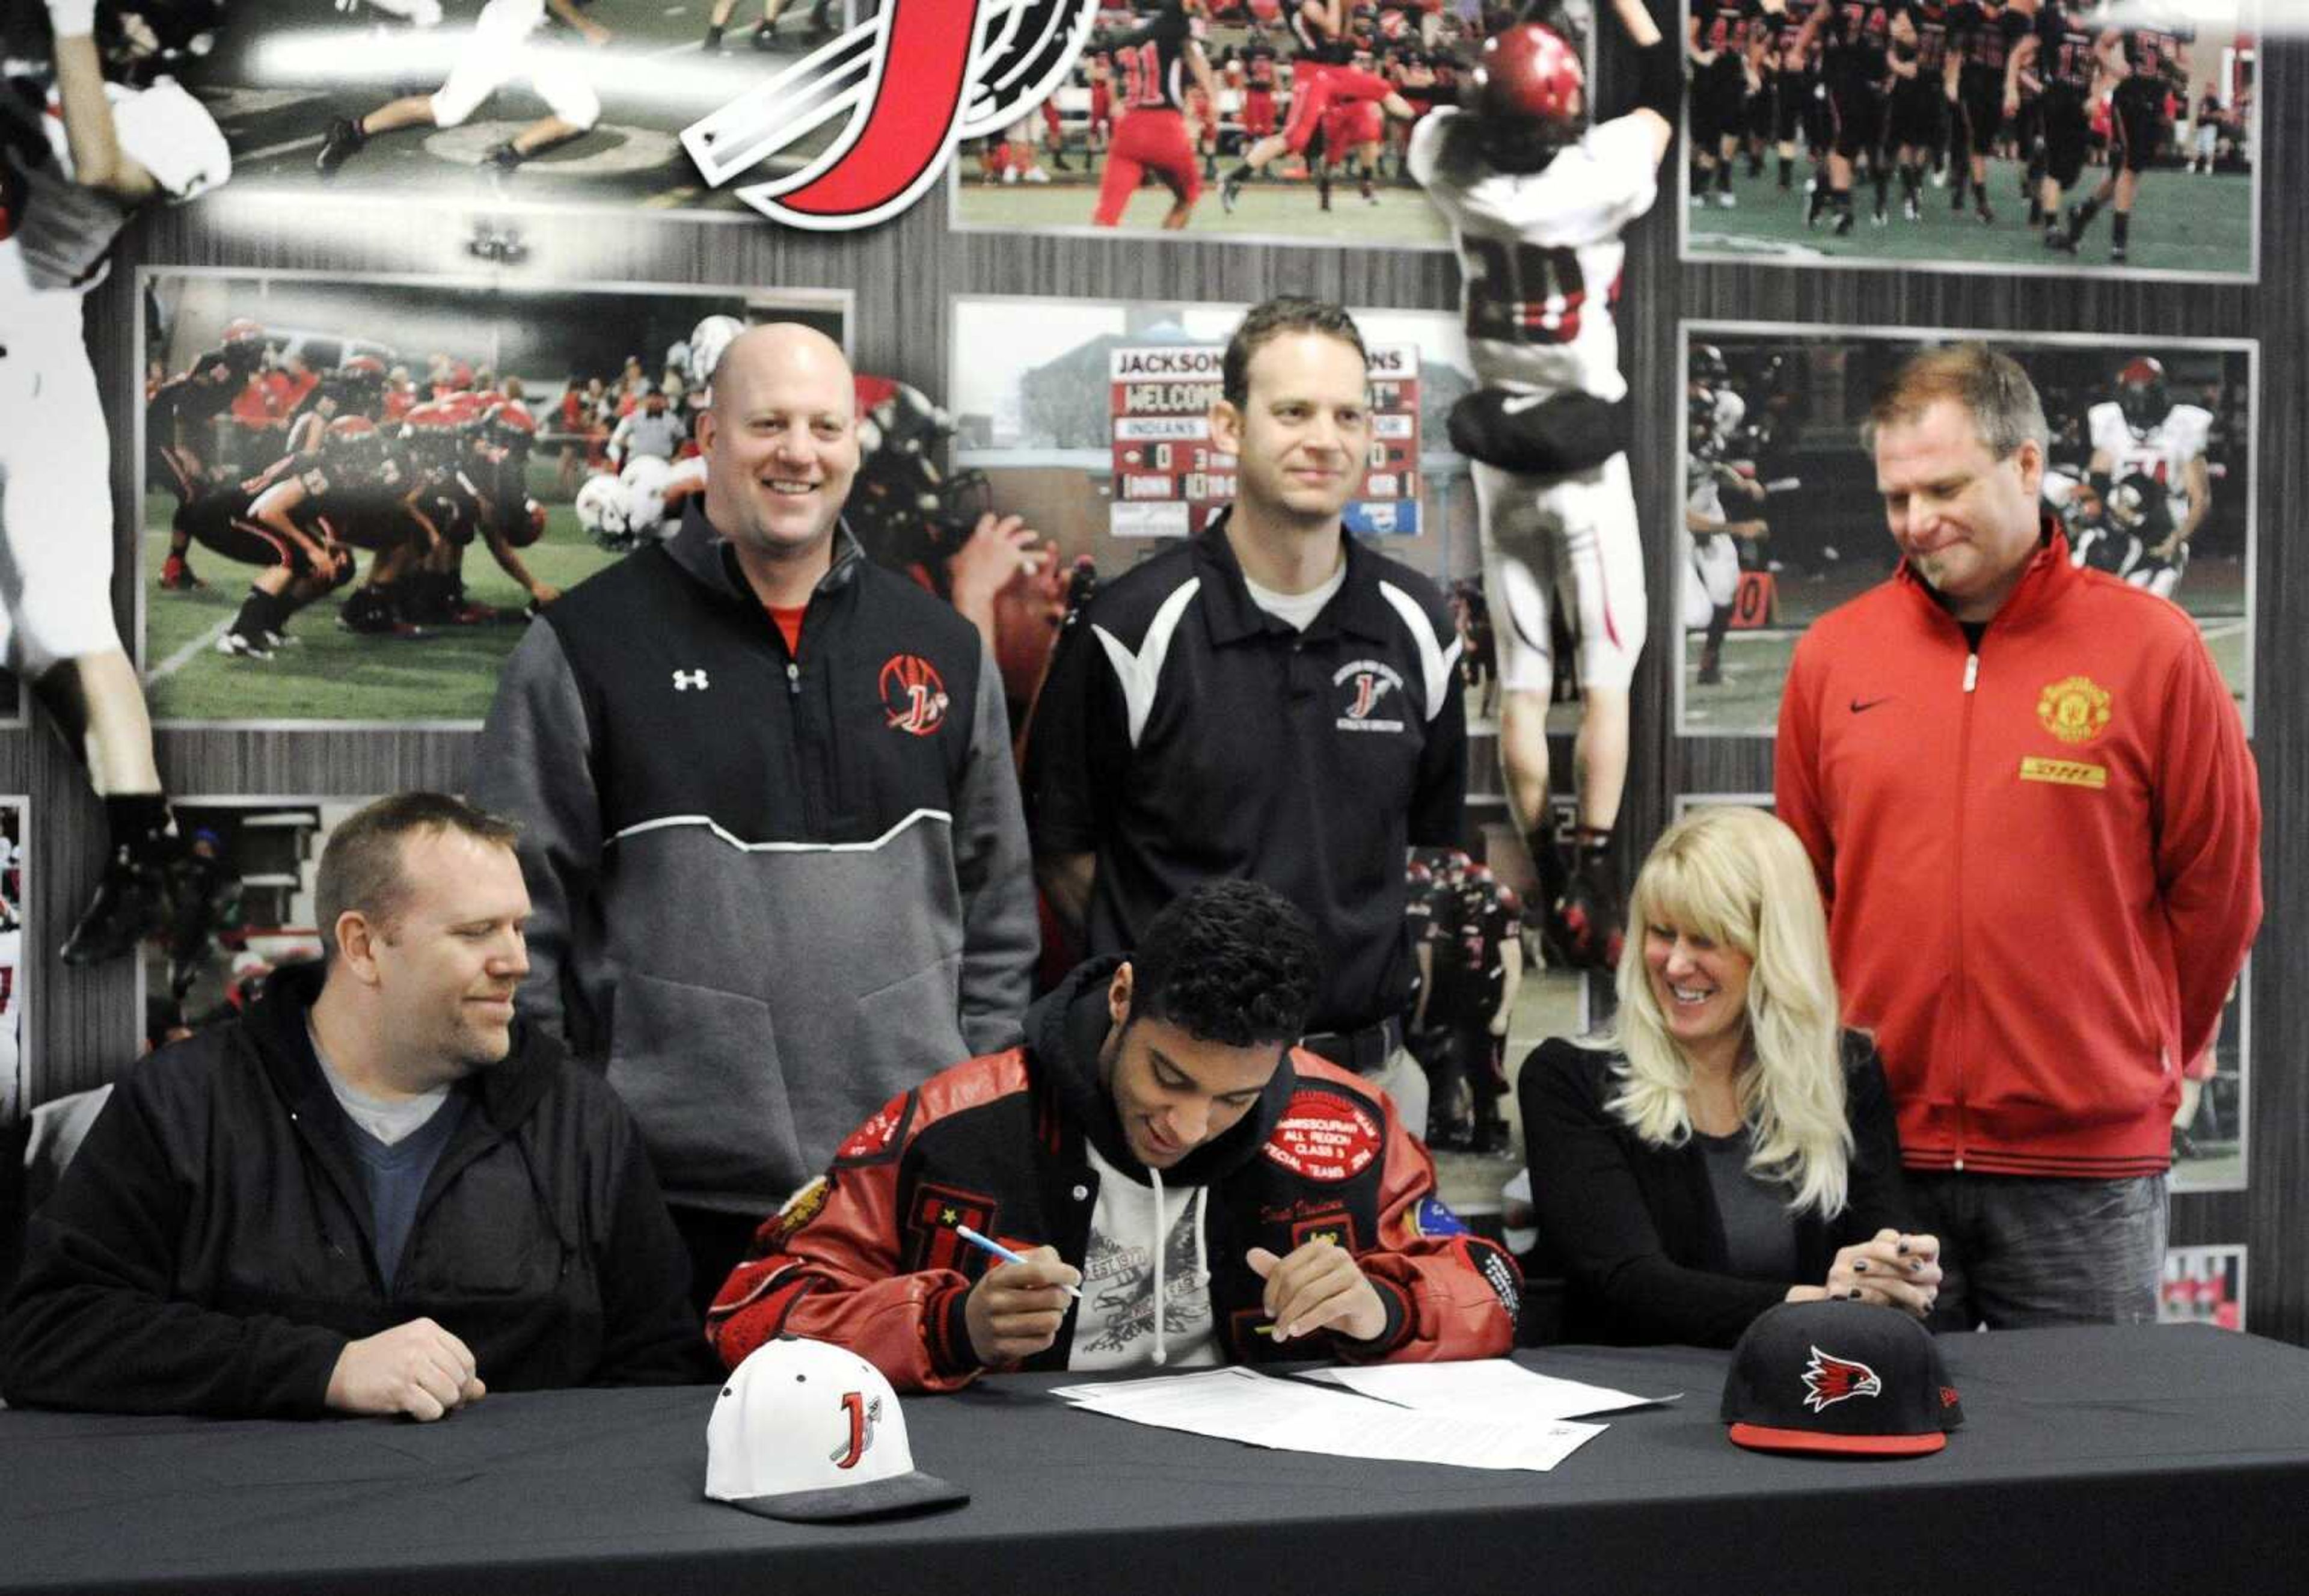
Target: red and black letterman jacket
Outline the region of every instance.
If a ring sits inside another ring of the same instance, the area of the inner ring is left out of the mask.
[[[964,1327],[964,1297],[993,1260],[954,1234],[964,1225],[1016,1249],[1051,1245],[1070,1266],[1083,1265],[1098,1193],[1086,1141],[1118,1170],[1137,1172],[1097,1071],[1108,982],[1118,958],[1085,964],[1029,1013],[1025,1045],[953,1066],[890,1103],[844,1142],[829,1170],[769,1219],[708,1312],[708,1337],[731,1367],[774,1336],[787,1332],[842,1344],[870,1360],[901,1390],[956,1390],[982,1372]],[[1334,1350],[1353,1361],[1429,1361],[1500,1356],[1512,1345],[1521,1276],[1502,1250],[1468,1233],[1434,1195],[1432,1162],[1378,1094],[1353,1074],[1293,1049],[1250,1115],[1163,1175],[1166,1185],[1204,1184],[1210,1296],[1219,1343],[1232,1362],[1305,1358],[1307,1348],[1260,1336],[1262,1282],[1244,1259],[1253,1245],[1284,1254],[1320,1236],[1349,1246],[1388,1309],[1387,1329],[1367,1343],[1333,1337]],[[1051,1347],[1021,1367],[1065,1368],[1075,1331],[1071,1308]]]

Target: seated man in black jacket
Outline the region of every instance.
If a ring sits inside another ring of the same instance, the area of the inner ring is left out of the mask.
[[[514,1025],[514,993],[527,969],[522,929],[530,908],[508,825],[452,797],[407,793],[374,802],[338,826],[322,857],[316,890],[324,964],[282,969],[248,1014],[157,1054],[125,1075],[51,1200],[30,1221],[23,1275],[0,1323],[0,1391],[13,1403],[111,1410],[290,1418],[333,1411],[437,1418],[495,1389],[710,1380],[717,1375],[686,1296],[688,1266],[629,1117],[609,1088],[541,1035]]]

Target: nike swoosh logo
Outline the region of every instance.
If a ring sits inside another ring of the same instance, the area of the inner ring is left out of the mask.
[[[1856,697],[1852,699],[1849,707],[1851,713],[1856,715],[1864,713],[1891,700],[1892,694],[1864,701]]]
[[[1509,416],[1518,415],[1545,402],[1545,395],[1523,395],[1502,398],[1500,408],[1502,413]]]

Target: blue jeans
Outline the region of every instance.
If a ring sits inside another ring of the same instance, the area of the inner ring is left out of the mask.
[[[2154,1322],[2167,1232],[2166,1178],[2163,1174],[2112,1180],[2054,1178],[1911,1171],[1907,1177],[1919,1227],[1940,1238],[1943,1279],[1930,1324],[1934,1331],[2071,1323],[2132,1323]]]

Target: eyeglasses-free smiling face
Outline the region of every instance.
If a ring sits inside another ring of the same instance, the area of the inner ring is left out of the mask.
[[[705,507],[714,527],[743,553],[779,559],[813,553],[827,544],[860,466],[854,381],[838,346],[813,330],[791,324],[753,328],[733,343],[716,370],[713,407],[700,422],[700,439],[708,461]]]
[[[1246,368],[1246,396],[1241,410],[1223,399],[1211,412],[1213,439],[1217,447],[1238,457],[1236,503],[1255,516],[1321,524],[1336,519],[1363,483],[1372,434],[1367,369],[1353,345],[1325,333],[1298,331],[1280,334],[1258,347]]]
[[[1206,1143],[1224,1135],[1256,1106],[1283,1058],[1284,1044],[1275,1042],[1240,1047],[1197,1037],[1179,1025],[1150,1016],[1133,1016],[1130,1011],[1131,969],[1127,964],[1118,969],[1108,992],[1111,1028],[1101,1055],[1102,1072],[1132,1156],[1150,1169],[1168,1169]]]
[[[1668,1034],[1685,1054],[1695,1063],[1735,1064],[1746,1036],[1748,988],[1755,960],[1744,952],[1666,921],[1654,921],[1644,928],[1643,953],[1653,994]]]

